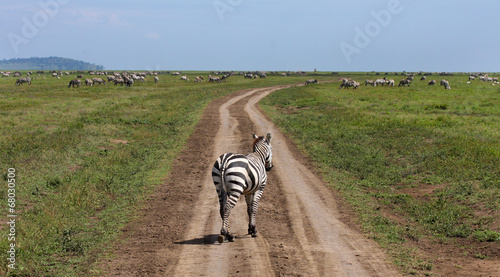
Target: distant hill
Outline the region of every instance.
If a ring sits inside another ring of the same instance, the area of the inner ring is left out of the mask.
[[[105,68],[101,65],[92,64],[85,62],[81,61],[67,58],[57,57],[47,57],[43,58],[33,57],[31,58],[20,58],[5,60],[0,60],[0,70],[102,70]]]

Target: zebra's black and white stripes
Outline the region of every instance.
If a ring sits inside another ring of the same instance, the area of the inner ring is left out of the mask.
[[[266,137],[259,137],[253,134],[253,152],[247,155],[228,153],[221,155],[216,161],[212,170],[212,177],[218,194],[220,207],[220,213],[222,220],[221,234],[218,240],[221,244],[226,236],[229,241],[233,241],[234,237],[230,232],[228,219],[231,211],[242,194],[245,195],[247,206],[247,211],[249,218],[249,227],[248,231],[254,238],[257,233],[255,222],[258,208],[258,204],[267,181],[267,176],[266,172],[272,169],[272,156],[271,135],[269,132]]]
[[[26,77],[22,78],[17,79],[16,83],[14,84],[16,85],[22,85],[24,83],[28,83],[28,85],[31,85],[31,78],[29,77]]]

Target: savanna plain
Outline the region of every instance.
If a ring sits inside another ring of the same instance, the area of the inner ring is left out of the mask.
[[[338,204],[347,215],[344,222],[376,242],[388,255],[394,265],[403,275],[426,276],[500,276],[500,85],[478,80],[469,81],[469,74],[455,73],[451,76],[429,75],[424,82],[418,73],[410,86],[398,86],[402,74],[366,72],[309,72],[305,75],[268,74],[266,78],[249,79],[237,74],[220,83],[207,82],[209,72],[184,72],[189,81],[161,72],[158,84],[149,75],[144,82],[136,81],[131,87],[109,84],[67,88],[75,74],[56,78],[47,75],[32,74],[32,84],[15,85],[16,77],[0,77],[0,166],[1,170],[0,197],[1,217],[0,276],[74,276],[85,274],[98,277],[107,273],[101,265],[121,242],[120,230],[139,217],[137,210],[147,205],[152,190],[162,185],[209,103],[232,93],[253,88],[300,84],[275,91],[260,101],[260,108],[303,153],[319,175],[338,198]],[[16,171],[16,269],[8,271],[7,183],[9,167]],[[396,86],[364,86],[364,80],[385,77],[396,80]],[[342,78],[354,79],[362,84],[357,88],[339,89]],[[451,89],[438,85],[443,78],[449,81]],[[303,85],[307,79],[316,79],[320,82]],[[194,82],[195,76],[204,76],[204,82]],[[433,78],[437,85],[427,85]],[[92,77],[86,72],[83,79]]]

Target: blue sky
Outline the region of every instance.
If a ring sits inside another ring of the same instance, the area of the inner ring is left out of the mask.
[[[1,3],[0,15],[0,59],[57,56],[72,58],[102,65],[107,69],[148,70],[254,70],[387,71],[500,71],[500,39],[497,31],[499,21],[500,1],[490,0],[469,1],[459,0],[362,0],[340,1],[314,0],[309,1],[287,0],[133,0],[129,1],[117,0],[20,0]]]

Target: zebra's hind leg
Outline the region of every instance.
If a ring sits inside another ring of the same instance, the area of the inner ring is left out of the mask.
[[[223,211],[221,211],[222,221],[221,235],[219,235],[218,240],[221,244],[224,240],[224,238],[227,238],[229,242],[233,242],[234,241],[235,235],[231,234],[229,230],[229,216],[231,212],[239,198],[240,197],[241,193],[237,191],[233,191],[229,196],[226,203],[225,203]]]
[[[249,219],[249,223],[248,234],[252,236],[253,237],[257,237],[256,222],[257,207],[258,203],[256,200],[255,194],[249,194],[251,195],[246,195],[245,198],[247,205],[247,212]]]

